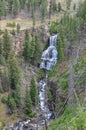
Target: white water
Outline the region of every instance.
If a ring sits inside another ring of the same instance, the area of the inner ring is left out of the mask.
[[[51,118],[52,114],[48,108],[46,98],[47,98],[46,93],[46,88],[48,75],[47,71],[50,70],[56,65],[57,61],[57,51],[56,47],[57,39],[57,35],[53,35],[55,36],[51,36],[50,39],[50,44],[48,48],[44,51],[43,51],[41,59],[42,61],[40,65],[40,69],[42,69],[46,70],[46,74],[44,79],[39,82],[39,97],[40,107],[42,111],[43,115],[46,120],[49,120]]]

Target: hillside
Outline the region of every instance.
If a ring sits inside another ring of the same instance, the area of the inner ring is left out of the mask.
[[[27,8],[27,4],[25,4],[23,9],[21,8],[22,9],[18,11],[15,17],[13,17],[12,13],[13,12],[9,13],[10,12],[6,13],[6,17],[4,17],[2,13],[1,17],[2,15],[1,19],[2,19],[0,22],[0,28],[3,29],[7,28],[8,29],[12,29],[9,27],[7,27],[7,23],[9,23],[11,19],[11,23],[14,22],[17,24],[20,24],[21,28],[21,30],[23,30],[27,28],[31,28],[29,27],[33,26],[33,19],[31,15],[32,15],[31,12],[31,10],[28,11]],[[50,20],[49,18],[50,2],[50,0],[48,0],[47,6],[45,8],[47,9],[44,18],[45,16],[45,18],[44,22],[47,24],[49,21],[53,21],[57,19],[58,17],[58,20],[61,16],[62,15],[66,12],[63,12],[66,11],[67,7],[66,0],[55,0],[55,1],[57,5],[57,9],[54,11],[53,9],[52,11]],[[44,24],[42,23],[41,22],[41,15],[40,17],[41,13],[41,6],[39,9],[37,6],[35,13],[35,26],[40,26],[42,24]],[[76,5],[76,11],[77,9],[78,7],[80,2],[83,2],[83,0],[81,1],[78,0],[74,1],[72,0],[70,7],[69,13],[70,11],[71,13],[75,12],[75,10],[73,10],[74,5]],[[61,5],[63,11],[61,13],[59,13],[58,8],[58,4],[60,1]]]
[[[0,130],[39,130],[43,129],[48,130],[86,130],[86,67],[86,0],[49,0],[0,0]]]

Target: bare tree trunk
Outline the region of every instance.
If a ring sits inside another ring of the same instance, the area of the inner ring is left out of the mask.
[[[84,102],[86,105],[86,82],[85,85],[85,95]]]
[[[46,118],[45,119],[45,129],[48,130],[48,128]]]
[[[76,98],[77,102],[80,108],[80,105],[81,107],[78,96],[76,92],[75,88],[73,88],[73,91]]]
[[[69,89],[68,96],[69,94],[68,104],[70,108],[73,108],[74,104],[74,96],[73,92],[74,84],[74,73],[73,66],[70,60],[69,62],[69,81],[68,86],[69,84]],[[71,95],[71,96],[70,97],[70,95]]]

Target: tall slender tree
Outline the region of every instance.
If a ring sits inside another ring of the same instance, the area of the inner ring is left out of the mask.
[[[1,17],[6,15],[6,10],[5,3],[1,0],[0,1],[0,19],[1,21]]]
[[[5,30],[3,37],[3,51],[5,59],[8,59],[10,53],[12,49],[12,43],[9,35],[7,30]]]
[[[10,84],[11,88],[16,90],[17,86],[20,85],[20,72],[17,60],[13,52],[11,52],[9,57],[8,60],[8,64],[9,74]]]
[[[28,88],[27,86],[26,88],[25,101],[25,112],[29,117],[31,115],[32,111],[32,103],[30,95]]]
[[[0,40],[0,55],[4,54],[3,53],[3,43],[1,38]]]
[[[10,14],[12,11],[13,0],[8,0],[8,10]]]
[[[35,65],[37,65],[37,63],[38,63],[41,56],[41,48],[40,44],[41,46],[39,39],[37,35],[33,36],[35,37],[35,47],[34,56],[34,60],[33,60]]]
[[[33,106],[34,105],[38,104],[37,103],[38,98],[37,95],[37,88],[34,78],[32,77],[30,84],[30,94]]]
[[[20,1],[18,0],[13,0],[12,11],[14,16],[16,16],[18,13],[20,9]]]
[[[30,58],[30,44],[31,44],[28,30],[26,30],[25,33],[24,46],[23,52],[24,60],[27,62],[29,62]]]
[[[3,54],[3,43],[1,38],[0,41],[0,64],[3,64],[4,59]]]
[[[42,22],[43,22],[46,15],[47,10],[47,6],[48,2],[47,0],[42,0],[41,5],[41,18]]]

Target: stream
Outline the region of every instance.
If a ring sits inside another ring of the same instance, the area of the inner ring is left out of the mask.
[[[50,44],[48,48],[44,51],[43,52],[41,57],[41,61],[42,60],[40,65],[40,69],[44,69],[45,71],[45,75],[44,79],[42,79],[39,83],[39,99],[40,107],[44,117],[44,120],[45,118],[47,122],[51,117],[52,115],[52,113],[49,109],[47,105],[47,95],[46,90],[48,75],[48,71],[52,69],[56,64],[57,60],[57,51],[56,47],[57,39],[57,35],[53,35],[55,36],[51,36],[49,42],[50,40]]]

